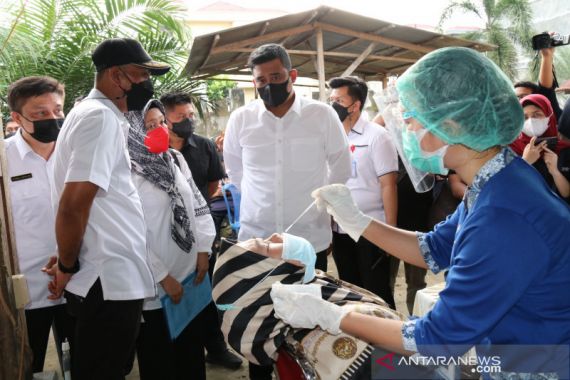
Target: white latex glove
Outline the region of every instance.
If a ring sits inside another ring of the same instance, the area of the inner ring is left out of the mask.
[[[325,209],[335,220],[340,226],[354,241],[358,241],[361,235],[371,222],[372,218],[362,213],[358,208],[351,195],[350,191],[345,185],[337,184],[333,184],[322,187],[312,192],[311,196],[316,199],[316,203],[319,210]]]
[[[320,288],[318,297],[311,291],[300,293],[297,290],[295,285],[284,285],[280,283],[274,283],[272,286],[271,295],[274,305],[275,315],[286,323],[295,328],[314,328],[318,326],[322,329],[334,335],[340,334],[340,324],[342,319],[351,309],[345,308],[324,300],[320,296]],[[312,285],[302,285],[308,287]]]

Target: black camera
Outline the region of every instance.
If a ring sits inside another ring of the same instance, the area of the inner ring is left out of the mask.
[[[533,50],[539,50],[547,48],[561,46],[570,44],[570,35],[562,35],[558,33],[551,35],[545,32],[544,33],[538,34],[532,37],[532,46]]]

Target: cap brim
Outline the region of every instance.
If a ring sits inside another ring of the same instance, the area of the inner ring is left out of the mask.
[[[155,61],[151,61],[147,62],[134,64],[137,66],[147,69],[151,74],[152,75],[160,76],[165,74],[169,71],[171,67],[167,64]]]

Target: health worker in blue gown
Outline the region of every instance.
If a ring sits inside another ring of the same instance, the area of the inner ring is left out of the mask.
[[[568,377],[568,347],[570,343],[570,210],[567,204],[550,190],[538,172],[507,147],[521,133],[524,117],[511,83],[495,64],[478,52],[465,48],[443,48],[426,55],[411,67],[398,79],[391,93],[398,95],[385,103],[384,118],[406,163],[423,172],[446,174],[449,169],[453,169],[468,186],[464,199],[454,213],[428,233],[411,232],[395,228],[364,215],[358,208],[344,185],[329,185],[316,190],[313,195],[320,207],[324,207],[353,239],[366,238],[387,252],[403,260],[436,273],[448,269],[446,285],[433,309],[423,317],[403,322],[362,315],[307,294],[299,294],[280,284],[274,285],[272,295],[277,315],[292,326],[309,328],[317,326],[334,333],[343,332],[360,337],[391,351],[406,354],[458,356],[476,345],[478,355],[498,354],[502,375],[539,373]]]

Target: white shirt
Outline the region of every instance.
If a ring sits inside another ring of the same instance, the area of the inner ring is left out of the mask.
[[[141,176],[133,173],[133,181],[141,199],[147,227],[147,243],[150,254],[150,265],[157,284],[169,274],[180,282],[196,270],[197,252],[210,252],[216,234],[215,227],[206,202],[194,182],[190,171],[182,154],[176,152],[180,166],[180,170],[174,163],[176,179],[176,186],[183,199],[191,225],[195,240],[189,253],[183,251],[172,238],[171,233],[172,210],[168,194]],[[162,308],[160,299],[165,293],[161,286],[158,286],[158,296],[145,300],[143,308],[147,310]]]
[[[79,254],[80,270],[72,276],[65,290],[84,297],[97,279],[100,278],[104,300],[127,300],[147,298],[155,295],[154,281],[146,260],[147,256],[145,233],[146,229],[140,199],[131,179],[130,160],[126,145],[124,131],[129,124],[117,107],[100,92],[94,88],[87,98],[73,108],[67,117],[59,135],[54,155],[54,185],[52,195],[56,210],[65,183],[74,182],[90,182],[97,185],[99,189],[91,207],[89,218]]]
[[[54,306],[62,303],[61,299],[53,301],[46,298],[50,295],[47,287],[51,277],[40,270],[47,264],[50,256],[57,255],[57,250],[55,234],[55,216],[51,200],[51,190],[53,163],[53,155],[47,160],[35,153],[21,135],[21,129],[15,135],[5,141],[6,154],[8,167],[8,174],[12,213],[15,231],[16,245],[20,271],[26,276],[30,298],[30,302],[25,309],[33,309]]]
[[[257,100],[235,111],[230,115],[224,141],[224,160],[229,178],[241,190],[240,227],[239,240],[245,240],[254,237],[268,237],[271,233],[284,231],[313,200],[310,195],[312,191],[327,184],[338,183],[344,184],[350,175],[350,156],[346,134],[335,111],[326,104],[296,95],[293,105],[282,118],[278,118],[267,110],[262,100]],[[314,207],[291,229],[290,233],[304,237],[312,243],[317,252],[327,249],[332,237],[329,214]]]
[[[385,221],[384,208],[379,177],[389,173],[398,171],[398,156],[389,134],[384,128],[361,117],[349,132],[348,137],[352,163],[352,173],[346,185],[351,191],[352,196],[359,208],[363,213],[381,221]]]

